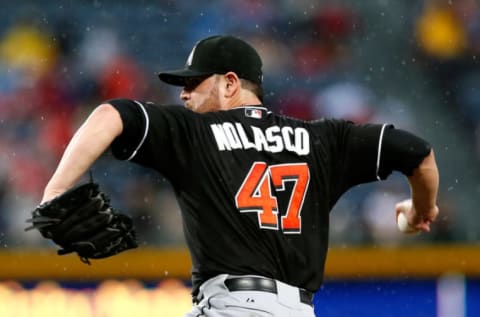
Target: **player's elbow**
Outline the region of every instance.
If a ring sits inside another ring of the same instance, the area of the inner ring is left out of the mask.
[[[419,173],[427,173],[436,176],[437,179],[438,177],[438,169],[435,158],[434,151],[435,150],[431,149],[430,150],[428,154],[422,161],[414,172]]]
[[[413,191],[418,188],[422,188],[422,192],[429,192],[431,197],[433,198],[432,202],[436,201],[436,196],[438,191],[439,183],[439,173],[435,159],[433,150],[430,150],[429,154],[426,156],[416,169],[414,169],[413,174],[408,178]]]

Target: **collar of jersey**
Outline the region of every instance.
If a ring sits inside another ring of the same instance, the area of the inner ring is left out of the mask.
[[[256,109],[263,110],[267,112],[269,112],[267,108],[261,105],[247,105],[245,106],[240,106],[229,109],[227,111],[239,109]]]

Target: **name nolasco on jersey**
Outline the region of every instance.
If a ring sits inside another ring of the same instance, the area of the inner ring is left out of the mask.
[[[281,127],[277,126],[272,126],[264,130],[254,126],[250,126],[251,133],[247,133],[242,125],[239,123],[226,122],[221,124],[214,124],[210,125],[216,140],[219,151],[229,151],[239,149],[255,149],[258,151],[265,151],[275,153],[286,151],[294,152],[299,155],[308,155],[310,151],[310,144],[309,135],[306,129],[299,127],[295,128],[288,126]]]

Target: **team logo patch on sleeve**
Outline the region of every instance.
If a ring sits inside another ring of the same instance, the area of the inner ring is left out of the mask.
[[[261,119],[263,115],[263,113],[261,109],[253,108],[246,108],[245,111],[245,115],[248,117],[252,118]]]

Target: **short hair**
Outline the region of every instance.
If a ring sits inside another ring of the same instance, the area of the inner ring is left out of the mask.
[[[250,91],[256,95],[259,99],[262,103],[263,101],[264,93],[263,86],[261,85],[248,80],[244,79],[241,78],[240,80],[242,88],[243,88]]]

